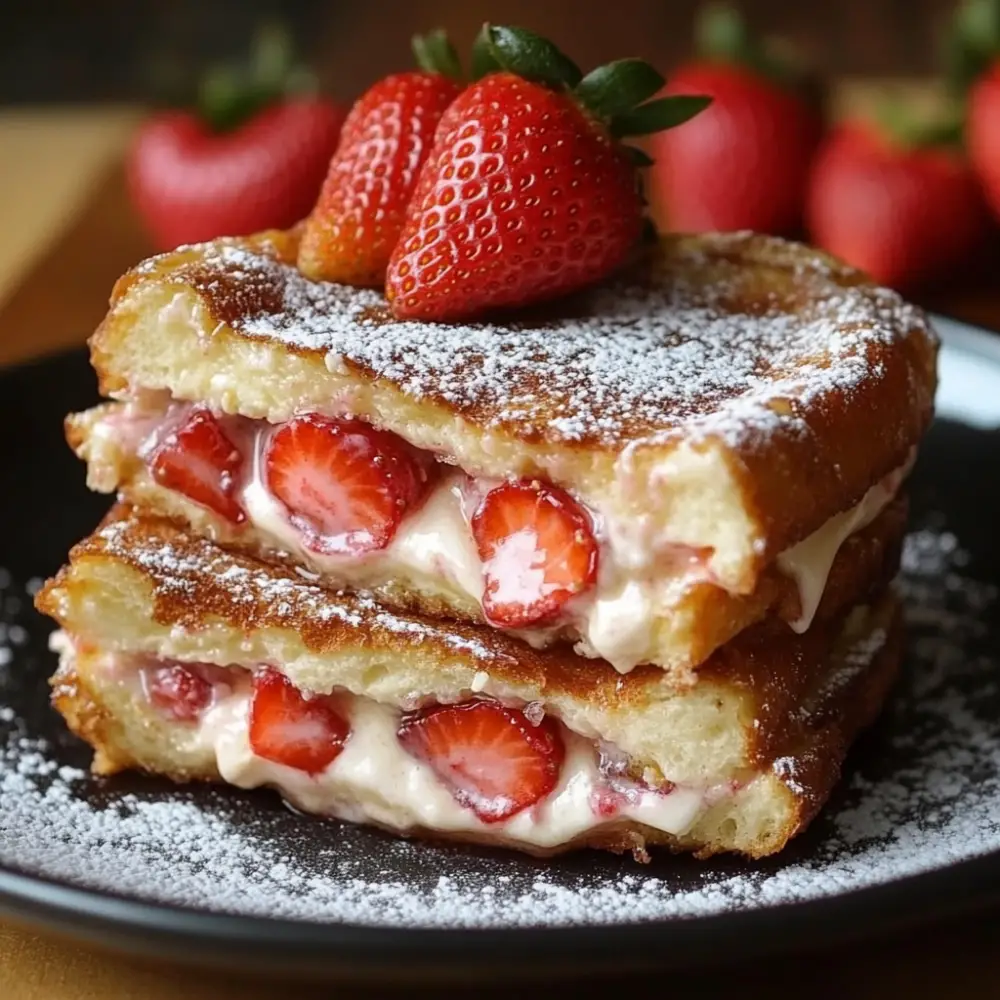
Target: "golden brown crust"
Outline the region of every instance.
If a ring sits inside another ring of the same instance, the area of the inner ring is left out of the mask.
[[[395,323],[369,291],[309,283],[294,268],[297,234],[272,232],[177,251],[142,263],[117,283],[108,316],[90,342],[104,392],[129,392],[129,382],[149,378],[183,398],[211,395],[210,403],[231,412],[277,419],[291,392],[303,408],[343,405],[485,475],[543,475],[623,517],[647,514],[686,544],[714,546],[712,519],[683,518],[713,488],[733,531],[712,570],[735,589],[749,593],[760,569],[835,513],[855,504],[872,484],[905,463],[931,420],[936,379],[937,342],[922,313],[833,259],[797,244],[754,235],[665,236],[646,262],[616,284],[495,324],[485,342],[507,345],[464,352],[462,330],[438,336],[429,325]],[[153,332],[127,346],[143,309],[158,316],[178,290],[200,305],[199,331],[172,367],[135,363],[155,350]],[[629,319],[600,320],[615,294],[641,302],[644,288],[678,324],[647,357],[644,346],[632,362]],[[617,373],[601,352],[609,327],[621,332]],[[703,353],[725,371],[689,389],[704,372]],[[651,400],[636,387],[641,369],[653,387],[670,383]],[[191,376],[196,366],[228,366],[220,382],[210,370]],[[725,372],[726,358],[739,349],[742,364]],[[699,460],[714,454],[717,461],[698,478]],[[276,391],[257,391],[270,379]]]

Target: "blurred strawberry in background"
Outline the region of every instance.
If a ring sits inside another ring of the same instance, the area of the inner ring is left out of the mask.
[[[656,164],[649,171],[649,191],[659,228],[690,231],[750,229],[777,234],[795,233],[801,221],[810,164],[822,131],[822,116],[817,92],[788,55],[779,56],[774,45],[765,46],[751,35],[739,14],[727,5],[706,6],[698,21],[695,58],[669,75],[664,94],[704,94],[714,98],[711,106],[683,129],[659,134],[648,143]]]
[[[152,115],[137,131],[127,157],[128,185],[133,204],[160,250],[223,235],[240,235],[272,227],[287,228],[307,216],[316,198],[338,140],[345,113],[339,105],[315,93],[313,76],[295,63],[288,35],[278,28],[267,28],[259,34],[247,63],[221,67],[207,76],[200,87],[197,111],[173,110]]]
[[[817,156],[810,185],[807,212],[808,233],[815,244],[865,271],[880,282],[905,290],[955,274],[985,243],[989,230],[989,216],[979,181],[991,192],[990,168],[996,208],[1000,208],[1000,77],[988,68],[1000,52],[1000,0],[973,0],[959,8],[946,39],[944,73],[921,107],[900,99],[882,101],[868,120],[843,122],[829,134]]]
[[[1000,0],[970,0],[960,7],[953,21],[949,39],[949,55],[948,76],[953,92],[966,100],[966,138],[970,159],[983,187],[984,194],[994,214],[1000,218]]]
[[[879,282],[902,290],[945,276],[968,259],[985,238],[988,221],[978,184],[960,145],[960,129],[957,122],[934,122],[923,125],[907,120],[900,108],[884,113],[882,122],[850,121],[837,126],[825,140],[814,165],[807,204],[807,223],[813,243],[864,271]]]

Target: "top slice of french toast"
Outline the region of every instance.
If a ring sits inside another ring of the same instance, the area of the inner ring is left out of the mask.
[[[938,340],[923,313],[856,271],[801,245],[752,234],[665,236],[616,280],[555,304],[482,323],[434,324],[393,320],[381,292],[307,280],[296,268],[297,231],[215,241],[151,258],[130,271],[115,286],[109,313],[90,342],[103,392],[121,398],[164,389],[174,398],[202,401],[224,412],[277,422],[304,411],[352,414],[393,431],[478,476],[539,476],[571,489],[603,515],[641,527],[640,545],[680,544],[711,552],[711,569],[723,586],[745,593],[770,559],[858,501],[873,484],[908,462],[932,416]]]

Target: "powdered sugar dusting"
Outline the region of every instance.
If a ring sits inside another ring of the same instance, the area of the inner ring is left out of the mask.
[[[54,747],[32,734],[31,726],[10,709],[0,719],[0,863],[104,890],[194,907],[312,921],[388,926],[465,927],[622,923],[718,913],[828,896],[913,875],[1000,848],[1000,715],[997,710],[996,641],[987,624],[996,614],[996,589],[967,575],[968,556],[952,531],[933,525],[908,537],[902,584],[911,633],[908,673],[872,749],[814,829],[779,857],[760,864],[706,863],[662,856],[644,868],[623,859],[587,858],[585,863],[536,863],[524,858],[400,842],[373,832],[291,815],[265,793],[191,791],[150,779],[128,778],[100,784],[84,774],[70,745]],[[33,706],[40,692],[17,702]],[[872,651],[858,649],[859,661]]]
[[[129,518],[103,524],[95,534],[108,554],[138,568],[150,578],[159,594],[168,597],[173,594],[192,596],[208,581],[224,589],[230,598],[250,609],[263,608],[276,619],[290,621],[336,621],[352,628],[382,630],[407,637],[428,639],[475,656],[487,666],[505,655],[476,639],[473,630],[459,626],[441,628],[432,622],[394,614],[365,594],[338,592],[331,598],[331,591],[308,582],[298,574],[292,575],[252,560],[239,561],[215,548],[209,541],[183,534],[183,546],[175,545],[169,535],[156,535],[151,529],[144,532],[141,545],[136,545],[129,533],[135,527]]]
[[[800,421],[789,399],[808,404],[830,393],[845,393],[884,374],[877,348],[909,335],[929,336],[925,317],[892,292],[832,276],[824,258],[765,237],[729,233],[673,249],[669,269],[650,279],[636,276],[590,292],[573,305],[572,316],[558,308],[503,324],[431,324],[392,321],[380,292],[311,281],[267,253],[229,243],[207,244],[196,264],[181,267],[178,273],[205,297],[213,311],[247,336],[278,341],[301,351],[326,351],[331,372],[353,367],[395,384],[412,398],[444,403],[487,427],[513,427],[520,436],[544,435],[554,441],[622,444],[639,436],[675,431],[717,434],[734,441]],[[762,281],[759,269],[746,267],[745,250],[786,262]]]

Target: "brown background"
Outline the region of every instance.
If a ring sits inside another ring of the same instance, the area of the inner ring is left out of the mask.
[[[436,25],[446,25],[458,43],[466,46],[483,20],[522,24],[551,35],[584,66],[623,55],[643,55],[665,69],[686,55],[696,0],[370,0],[157,0],[153,3],[117,0],[5,0],[0,35],[0,102],[125,100],[148,99],[182,90],[206,63],[243,52],[256,23],[277,16],[289,25],[333,92],[348,98],[380,74],[396,69],[408,59],[409,34]],[[741,7],[752,22],[766,32],[780,32],[801,47],[821,69],[837,75],[921,75],[934,69],[943,28],[955,5],[949,0],[743,0]]]

